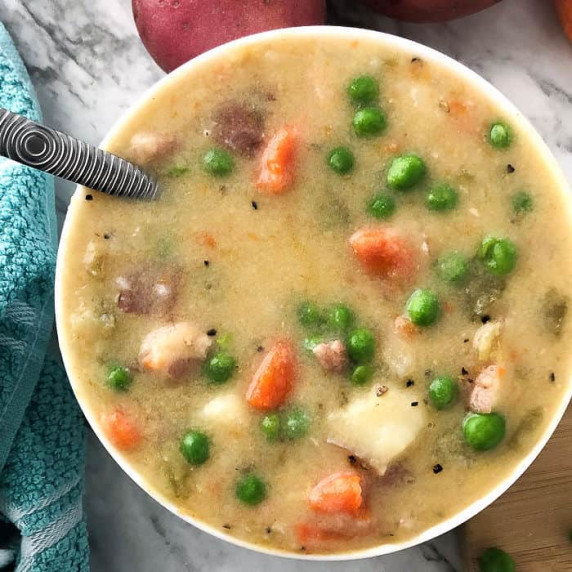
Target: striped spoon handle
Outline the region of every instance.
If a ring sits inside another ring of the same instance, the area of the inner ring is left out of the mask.
[[[0,107],[0,155],[20,163],[61,178],[110,195],[139,199],[154,199],[158,192],[157,184],[140,168],[125,160],[63,133],[53,130]]]

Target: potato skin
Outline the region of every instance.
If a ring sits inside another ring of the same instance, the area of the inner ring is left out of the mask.
[[[437,22],[449,20],[469,15],[489,7],[501,1],[502,0],[360,0],[382,14],[396,19],[414,22]]]
[[[565,33],[570,41],[572,42],[572,0],[555,0],[555,4],[556,10]]]
[[[219,45],[237,38],[271,29],[324,23],[325,15],[325,0],[132,0],[134,19],[141,39],[150,54],[160,67],[167,72],[171,71],[196,56]]]

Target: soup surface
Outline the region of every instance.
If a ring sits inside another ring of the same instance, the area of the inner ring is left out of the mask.
[[[146,203],[115,199],[82,188],[73,197],[59,270],[62,289],[60,336],[75,391],[93,422],[156,496],[223,533],[267,547],[305,553],[341,552],[405,541],[459,512],[496,486],[534,446],[569,390],[571,330],[567,312],[572,286],[572,251],[568,201],[551,164],[516,118],[500,110],[490,98],[436,62],[357,34],[340,38],[301,36],[259,41],[201,61],[165,85],[116,131],[105,147],[155,173],[163,192],[157,201]]]

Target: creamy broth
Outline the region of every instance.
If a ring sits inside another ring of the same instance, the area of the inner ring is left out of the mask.
[[[405,541],[459,512],[498,485],[531,450],[561,404],[569,388],[571,328],[566,313],[572,287],[572,254],[568,202],[550,165],[515,118],[500,111],[492,100],[438,64],[374,40],[303,37],[261,41],[201,62],[146,101],[107,143],[108,150],[142,164],[157,176],[163,195],[152,204],[118,200],[82,188],[73,197],[60,264],[63,303],[59,331],[76,394],[99,428],[155,494],[191,516],[231,536],[263,546],[299,553],[341,552]],[[379,85],[379,96],[365,106],[382,109],[387,125],[376,134],[359,137],[351,123],[359,108],[347,90],[353,79],[365,75]],[[280,190],[260,187],[260,169],[268,146],[286,125],[293,135],[294,155],[285,158],[286,181]],[[269,401],[263,408],[252,395],[253,374],[262,386],[261,364],[279,343],[295,364],[273,368],[293,386],[280,397],[271,382]],[[412,153],[422,158],[427,172],[410,190],[388,189],[388,172],[394,158]],[[463,426],[471,412],[489,420],[491,412],[507,424],[500,441],[479,451]],[[382,232],[382,239],[404,248],[392,258],[384,250],[372,264],[355,235],[364,229]],[[426,205],[429,190],[443,181],[455,190],[456,206],[434,211]],[[417,288],[430,290],[440,302],[436,316],[427,318],[427,299],[418,317],[408,300]],[[448,281],[440,261],[450,252],[458,252],[466,275],[460,282]],[[356,164],[342,175],[327,164],[332,148],[350,149]],[[345,329],[329,325],[325,317],[335,303],[351,309],[355,321]],[[478,247],[487,235],[509,240],[517,251],[484,254]],[[385,219],[375,218],[370,202],[379,192],[394,199],[395,211]],[[490,143],[490,125],[498,121],[511,128],[510,144],[504,149]],[[180,442],[191,429],[207,436],[208,459],[200,443],[184,456]],[[351,333],[365,327],[375,338],[373,357],[369,360]],[[428,389],[433,379],[446,376],[454,385],[451,403]],[[214,147],[227,153],[214,169],[232,171],[219,177],[204,167],[204,155]],[[237,493],[237,482],[253,474],[266,488]],[[236,360],[213,372],[204,368],[221,351]],[[341,490],[331,491],[323,480],[338,474]],[[490,255],[505,274],[491,272]],[[357,380],[354,372],[361,364],[365,377]],[[308,312],[307,303],[317,306],[319,314]]]

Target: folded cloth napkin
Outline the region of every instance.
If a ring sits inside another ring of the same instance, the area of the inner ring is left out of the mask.
[[[88,570],[88,551],[86,530],[82,509],[84,457],[84,425],[63,370],[56,358],[45,356],[53,325],[53,279],[57,238],[57,230],[54,207],[53,181],[45,175],[0,158],[0,567],[12,560],[17,572],[65,572]],[[40,112],[26,71],[5,28],[0,23],[0,106],[40,121]],[[19,534],[7,534],[8,529],[19,530]]]

